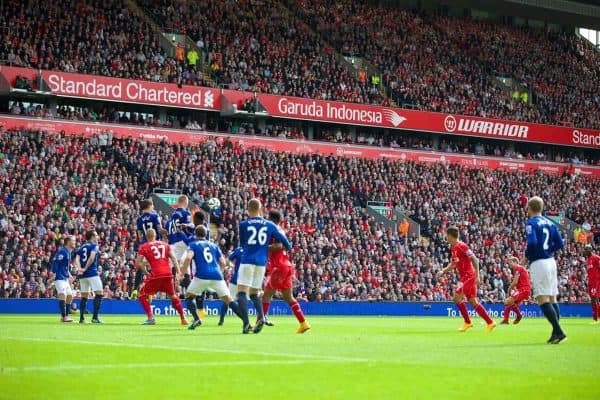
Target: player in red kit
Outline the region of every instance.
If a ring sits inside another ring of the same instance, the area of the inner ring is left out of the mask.
[[[156,323],[150,305],[148,295],[154,295],[158,292],[163,292],[170,296],[173,307],[176,309],[180,316],[182,325],[188,325],[182,306],[181,301],[175,293],[172,269],[169,260],[172,262],[174,267],[179,271],[179,266],[178,261],[172,252],[170,247],[167,243],[156,240],[156,231],[151,228],[146,231],[147,242],[140,247],[136,261],[136,265],[143,273],[147,273],[146,265],[149,264],[151,270],[149,275],[144,282],[140,290],[139,296],[139,300],[148,318],[143,325],[155,325]]]
[[[519,265],[517,257],[512,256],[507,259],[513,271],[513,279],[508,289],[509,297],[505,299],[505,306],[502,324],[508,324],[511,309],[515,312],[516,316],[513,324],[518,324],[522,318],[522,314],[519,308],[520,304],[531,296],[531,285],[528,271],[523,266]]]
[[[288,304],[300,324],[297,333],[303,333],[311,328],[303,313],[299,304],[294,298],[292,292],[292,286],[294,274],[294,269],[289,259],[289,254],[280,243],[274,243],[269,247],[269,251],[267,268],[269,275],[267,276],[262,301],[263,311],[266,318],[269,310],[271,298],[277,291],[281,292],[284,299]],[[269,212],[268,219],[279,226],[282,218],[280,212],[274,210]],[[269,321],[268,325],[273,325]]]
[[[469,248],[467,244],[459,240],[459,230],[455,227],[449,227],[447,230],[447,239],[451,247],[451,261],[449,265],[437,274],[438,278],[442,276],[453,269],[457,269],[459,275],[460,281],[454,295],[454,300],[464,320],[464,325],[458,330],[464,332],[473,326],[473,324],[469,316],[466,304],[464,300],[466,298],[471,305],[480,316],[485,320],[487,325],[486,331],[490,332],[496,327],[496,323],[491,319],[482,305],[478,302],[477,293],[477,284],[480,283],[479,266],[479,262],[477,258]]]
[[[588,282],[588,293],[591,299],[594,324],[599,323],[598,321],[600,317],[600,256],[596,254],[593,254],[593,249],[591,245],[586,245],[584,249],[584,255],[586,258]]]

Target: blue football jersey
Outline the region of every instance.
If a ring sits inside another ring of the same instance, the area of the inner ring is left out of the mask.
[[[553,258],[553,253],[563,248],[564,242],[555,224],[548,219],[542,216],[536,216],[529,219],[526,223],[527,246],[525,254],[529,261],[532,262],[541,259]]]
[[[238,247],[229,255],[228,259],[233,262],[234,262],[234,269],[230,279],[230,283],[237,285],[237,280],[238,276],[239,268],[241,264],[241,255],[243,251],[242,247]]]
[[[220,268],[219,261],[222,256],[222,254],[218,246],[213,243],[206,240],[198,240],[193,242],[189,245],[189,249],[194,253],[194,261],[196,268],[195,277],[200,279],[209,280],[224,280],[223,275]]]
[[[55,280],[67,280],[69,277],[69,267],[71,259],[71,252],[65,247],[61,247],[57,252],[54,257],[52,264],[52,271],[56,276]]]
[[[87,264],[89,258],[92,252],[96,252],[93,262],[84,274],[79,277],[86,278],[93,277],[98,275],[98,268],[99,248],[97,244],[89,242],[79,248],[76,253],[79,257],[80,263],[80,268],[85,268]]]
[[[272,222],[261,217],[254,217],[240,222],[239,230],[240,246],[243,250],[241,264],[253,264],[259,266],[266,266],[268,257],[268,250],[271,239],[273,237],[284,246],[287,250],[291,250],[291,244],[283,232]]]
[[[167,232],[168,230],[168,243],[172,244],[176,243],[180,241],[186,241],[187,237],[191,234],[193,234],[192,229],[190,226],[191,222],[191,215],[189,211],[183,208],[178,208],[170,217],[167,222],[166,227]]]
[[[161,225],[160,217],[157,213],[153,212],[154,213],[144,213],[138,218],[136,223],[137,227],[137,230],[142,232],[141,244],[148,242],[146,236],[146,231],[150,229],[154,229],[157,234],[157,240],[161,240],[161,236],[159,232],[159,228]]]

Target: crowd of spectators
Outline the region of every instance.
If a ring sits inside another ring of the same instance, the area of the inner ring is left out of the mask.
[[[139,202],[153,187],[176,188],[189,195],[193,204],[201,204],[210,197],[221,198],[222,211],[216,220],[219,245],[227,252],[237,244],[237,224],[244,214],[244,206],[251,197],[260,197],[267,208],[281,208],[286,218],[285,228],[294,246],[291,256],[299,275],[294,290],[299,298],[311,301],[341,300],[402,301],[415,300],[436,301],[450,299],[456,276],[437,280],[434,273],[448,262],[448,247],[444,237],[444,229],[451,224],[459,225],[466,240],[481,260],[483,281],[479,294],[486,301],[495,302],[503,300],[510,278],[510,271],[503,258],[506,254],[522,254],[526,197],[537,193],[546,200],[548,212],[563,214],[578,223],[590,225],[600,241],[600,189],[596,180],[576,175],[554,176],[494,170],[469,169],[457,165],[406,163],[313,155],[295,155],[243,148],[220,138],[211,138],[196,147],[164,143],[150,144],[129,139],[63,137],[39,132],[4,132],[0,139],[0,291],[1,297],[46,297],[53,293],[47,282],[49,262],[64,234],[75,234],[81,244],[83,231],[94,227],[100,235],[101,269],[107,297],[126,298],[131,290],[131,272],[135,250],[134,221],[139,211]],[[585,266],[578,243],[569,242],[567,249],[558,255],[561,301],[586,301]],[[402,237],[399,233],[380,224],[363,211],[364,199],[394,202],[422,226],[423,237]]]
[[[385,83],[389,85],[394,99],[401,104],[409,104],[418,109],[556,124],[565,124],[591,128],[600,128],[600,57],[594,46],[572,33],[558,33],[540,29],[515,27],[490,21],[480,21],[465,17],[450,17],[433,12],[409,10],[385,3],[359,2],[348,0],[290,0],[289,5],[341,52],[366,58],[383,73]],[[512,76],[527,90],[533,92],[534,102],[515,99],[496,82],[495,75]]]
[[[206,85],[202,71],[169,56],[160,45],[157,33],[152,31],[149,25],[128,8],[124,0],[86,0],[75,2],[67,0],[44,2],[37,0],[26,1],[5,1],[0,3],[0,26],[2,27],[0,45],[0,60],[10,65],[115,77],[177,83]]]
[[[359,80],[338,61],[331,46],[276,0],[255,0],[221,1],[202,0],[190,2],[171,0],[138,0],[139,4],[149,11],[156,21],[164,27],[188,35],[206,55],[210,68],[218,83],[225,84],[228,88],[329,100],[337,100],[373,104],[388,104],[388,99],[381,94],[380,88]]]

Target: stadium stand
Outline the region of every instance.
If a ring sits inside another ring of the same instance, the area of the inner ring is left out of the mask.
[[[80,243],[84,230],[93,227],[100,233],[102,278],[109,297],[126,298],[131,290],[131,273],[134,245],[133,221],[139,211],[139,200],[155,187],[180,189],[198,204],[215,195],[221,199],[223,211],[217,223],[221,235],[220,246],[227,251],[236,244],[236,227],[246,201],[252,196],[259,196],[267,206],[281,208],[287,219],[286,229],[294,245],[292,257],[299,273],[295,290],[298,297],[310,301],[343,300],[447,300],[451,297],[453,278],[436,281],[435,273],[448,259],[447,245],[442,233],[449,224],[460,224],[467,240],[482,262],[481,298],[489,302],[502,301],[510,278],[510,271],[503,260],[503,255],[521,253],[525,198],[532,193],[542,193],[548,200],[548,211],[563,213],[576,222],[600,228],[598,180],[576,175],[553,176],[494,170],[469,169],[457,165],[405,163],[308,155],[300,156],[239,147],[228,141],[220,144],[210,139],[198,146],[119,140],[103,135],[88,139],[24,131],[4,132],[0,140],[0,267],[1,297],[48,297],[51,291],[46,282],[50,257],[66,233],[74,233]],[[422,225],[423,237],[404,240],[398,233],[386,229],[362,211],[364,199],[381,200],[393,199]],[[560,292],[562,301],[579,302],[587,300],[577,242],[569,242],[569,248],[559,255]]]
[[[290,0],[290,8],[303,11],[299,14],[342,53],[364,57],[380,69],[398,104],[410,104],[420,109],[544,123],[573,125],[581,127],[600,128],[600,56],[591,44],[571,33],[560,33],[538,29],[517,27],[463,17],[451,17],[431,12],[409,10],[394,6],[347,0],[326,1],[322,0]],[[510,93],[500,87],[494,78],[498,75],[513,77],[528,91],[533,92],[533,99],[513,99]]]

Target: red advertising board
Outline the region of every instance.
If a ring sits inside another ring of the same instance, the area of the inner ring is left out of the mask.
[[[600,131],[596,130],[573,128],[476,117],[464,116],[358,104],[261,94],[257,94],[258,99],[269,115],[278,117],[387,128],[412,130],[510,140],[596,148],[600,149]]]
[[[439,162],[455,163],[468,167],[498,169],[520,171],[540,171],[552,174],[563,173],[571,164],[508,159],[459,154],[451,154],[365,146],[344,145],[312,141],[286,140],[271,138],[192,131],[111,124],[95,123],[8,116],[0,115],[0,126],[4,129],[17,129],[40,130],[52,133],[64,132],[69,135],[77,135],[90,136],[104,132],[109,132],[116,138],[130,137],[151,142],[167,141],[173,143],[198,144],[211,138],[217,141],[228,140],[247,148],[257,147],[273,151],[301,154],[313,154],[330,155],[354,158],[386,159],[401,161],[413,161],[430,163]],[[600,178],[600,167],[590,166],[576,166],[575,173]]]
[[[595,130],[503,120],[411,110],[396,108],[264,94],[256,94],[257,98],[270,116],[275,117],[395,129],[400,129],[456,135],[462,135],[505,140],[553,144],[600,149],[600,130]],[[253,98],[253,93],[192,86],[184,86],[180,88],[174,84],[67,73],[54,71],[41,71],[43,79],[55,95],[67,97],[76,97],[124,102],[221,111],[221,95],[227,99],[230,104],[240,105],[246,98]],[[18,75],[31,76],[35,70],[12,67],[0,67],[0,75],[12,85]]]

